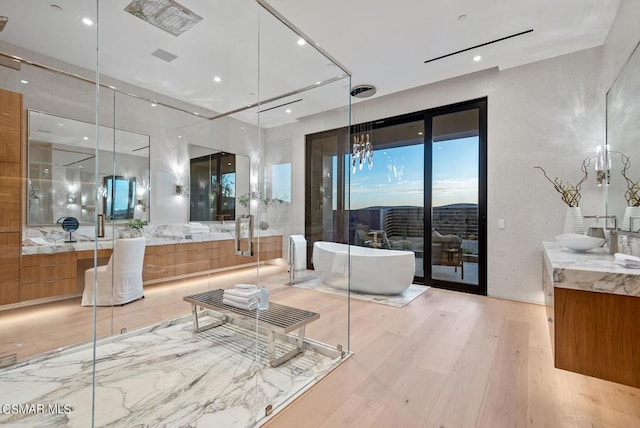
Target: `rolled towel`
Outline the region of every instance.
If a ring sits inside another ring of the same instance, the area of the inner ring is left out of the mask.
[[[252,284],[236,284],[235,283],[234,288],[242,291],[257,291],[257,286]]]
[[[257,295],[257,289],[252,291],[239,289],[233,288],[235,289],[228,289],[224,290],[224,295],[234,296],[243,298],[252,297]]]
[[[258,308],[258,302],[256,302],[249,304],[245,304],[239,303],[235,301],[223,298],[223,303],[227,305],[235,307],[241,309],[249,310],[253,310]]]
[[[345,274],[347,270],[348,258],[348,253],[345,251],[339,251],[334,254],[332,269],[332,273]]]

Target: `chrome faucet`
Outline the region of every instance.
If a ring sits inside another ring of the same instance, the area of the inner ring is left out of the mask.
[[[599,226],[589,227],[587,234],[589,236],[607,239],[607,235],[605,233],[605,229],[609,231],[608,242],[609,248],[609,252],[612,254],[618,252],[618,235],[617,218],[615,215],[607,216],[603,216],[596,215],[592,216],[584,216],[584,218],[595,218],[598,222],[600,218],[605,219],[605,223],[604,227]],[[607,219],[613,219],[613,228],[607,227]]]

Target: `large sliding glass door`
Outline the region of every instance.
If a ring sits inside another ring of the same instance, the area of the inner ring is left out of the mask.
[[[430,184],[425,189],[425,206],[430,208],[425,219],[425,230],[430,231],[425,237],[430,243],[430,261],[425,264],[425,282],[434,286],[486,295],[486,100],[479,100],[429,111],[426,116],[425,123],[427,133],[425,155],[425,181]]]
[[[411,251],[415,256],[414,282],[450,289],[486,295],[486,100],[476,100],[450,106],[379,120],[374,123],[353,125],[350,135],[357,136],[360,129],[365,128],[373,145],[373,163],[350,168],[346,128],[307,135],[307,200],[306,231],[311,249],[314,241],[343,239],[356,246],[380,249]],[[343,196],[340,192],[347,180],[350,191]],[[346,158],[346,165],[337,160]]]

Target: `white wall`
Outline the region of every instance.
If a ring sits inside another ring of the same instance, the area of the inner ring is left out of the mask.
[[[542,165],[551,175],[575,182],[579,179],[581,162],[603,139],[605,102],[602,81],[602,48],[595,48],[503,71],[493,69],[373,99],[369,105],[353,105],[353,121],[373,120],[483,97],[488,97],[488,292],[492,296],[543,303],[541,287],[541,243],[562,232],[566,207],[552,187],[533,166]],[[304,119],[297,124],[267,131],[268,150],[278,150],[293,161],[291,232],[299,233],[304,230],[304,135],[346,125],[347,115],[344,110],[336,110]],[[592,177],[583,187],[582,209],[584,214],[604,214],[604,196]],[[497,229],[498,219],[505,219],[507,227],[503,230]],[[371,112],[369,117],[363,113],[363,108]]]
[[[640,17],[640,0],[622,0],[618,12],[607,37],[604,44],[603,55],[603,63],[604,85],[605,89],[609,89],[625,63],[640,40],[640,26],[638,23],[638,17]]]

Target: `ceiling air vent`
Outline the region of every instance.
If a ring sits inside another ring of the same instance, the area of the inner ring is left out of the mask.
[[[177,56],[169,52],[162,49],[156,49],[155,51],[151,53],[151,55],[169,63],[177,58]]]
[[[376,89],[374,86],[366,84],[362,84],[364,85],[358,85],[352,88],[351,92],[351,96],[358,98],[367,98],[372,96],[376,93]]]
[[[126,6],[124,10],[129,13],[174,36],[178,36],[192,27],[203,19],[203,18],[180,4],[173,0],[134,0]]]

